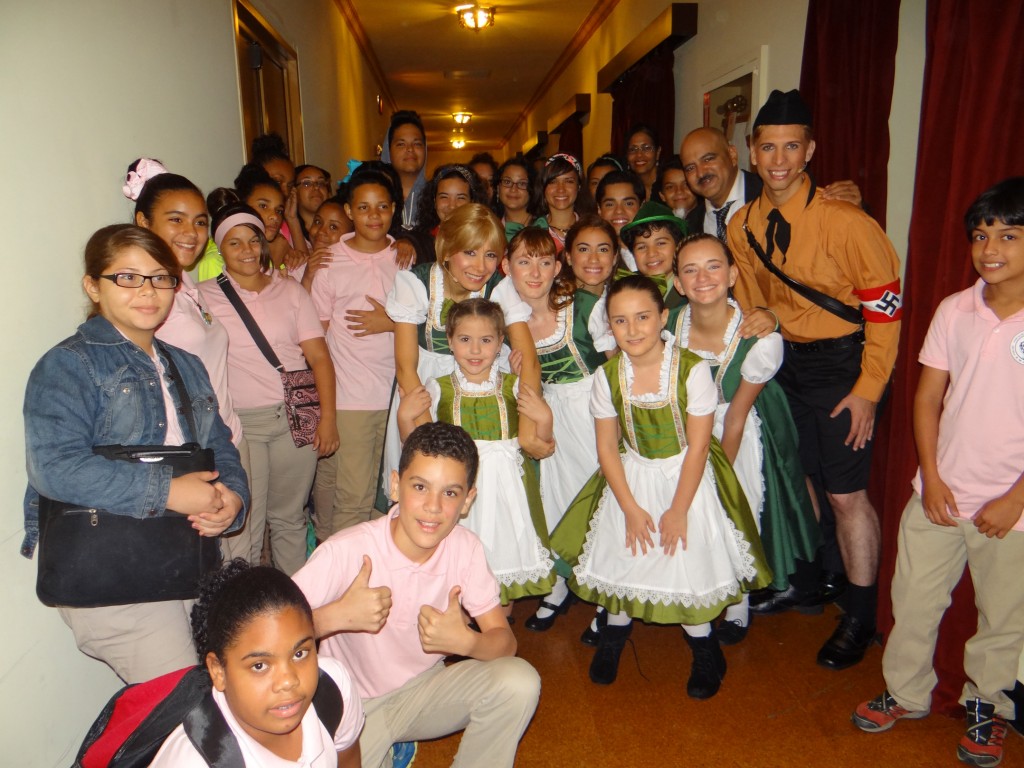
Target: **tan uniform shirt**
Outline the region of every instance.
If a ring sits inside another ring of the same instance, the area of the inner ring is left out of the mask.
[[[785,256],[777,247],[771,254],[772,262],[794,279],[862,311],[865,318],[865,341],[859,377],[851,393],[877,403],[895,364],[899,336],[901,305],[898,257],[881,227],[858,207],[842,201],[824,200],[819,189],[808,202],[812,182],[805,176],[801,188],[779,209],[791,228],[791,240]],[[740,305],[747,310],[759,306],[769,307],[778,317],[783,335],[789,341],[804,342],[840,337],[853,333],[858,328],[794,292],[767,269],[750,246],[743,228],[744,221],[764,251],[768,251],[766,240],[767,216],[774,207],[764,192],[733,217],[729,224],[727,242],[735,257],[740,276],[734,290]]]

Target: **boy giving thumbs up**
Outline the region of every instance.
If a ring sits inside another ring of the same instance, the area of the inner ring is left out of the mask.
[[[432,739],[465,729],[455,763],[461,765],[513,766],[517,745],[535,710],[540,692],[539,675],[525,660],[515,658],[517,644],[500,606],[498,584],[486,561],[482,545],[473,533],[457,523],[471,511],[478,460],[475,442],[458,426],[431,422],[415,429],[406,440],[397,472],[392,474],[391,495],[396,503],[387,516],[343,530],[324,542],[294,578],[312,605],[321,654],[341,660],[348,667],[363,700],[367,721],[360,739],[363,766],[381,766],[394,743]],[[469,629],[464,613],[474,618],[480,632]],[[446,656],[467,657],[456,664],[444,665]]]

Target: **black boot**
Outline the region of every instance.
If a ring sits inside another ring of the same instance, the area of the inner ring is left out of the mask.
[[[698,699],[709,699],[717,693],[724,678],[726,670],[726,662],[717,637],[712,629],[712,633],[709,637],[695,638],[684,632],[684,636],[693,654],[691,673],[687,683],[687,693],[690,697]]]
[[[624,646],[632,631],[632,623],[624,626],[608,625],[602,628],[596,651],[589,670],[590,679],[596,684],[607,685],[613,683],[616,679],[620,659]]]

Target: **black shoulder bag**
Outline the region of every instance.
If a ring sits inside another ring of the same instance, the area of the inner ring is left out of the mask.
[[[95,607],[196,598],[201,577],[218,567],[221,559],[217,538],[200,536],[185,516],[166,509],[145,518],[116,514],[97,508],[40,497],[39,511],[40,538],[36,591],[39,598],[46,606]],[[177,446],[155,445],[115,445],[93,446],[93,452],[109,460],[151,464],[160,463],[171,466],[174,478],[197,471],[215,470],[214,452],[193,442]],[[164,351],[168,370],[179,397],[182,412],[194,437],[198,435],[190,400],[172,356]]]

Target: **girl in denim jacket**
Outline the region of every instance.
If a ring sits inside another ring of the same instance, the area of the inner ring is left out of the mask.
[[[72,335],[45,354],[30,375],[25,398],[26,452],[29,485],[25,501],[26,539],[21,552],[31,558],[38,533],[39,495],[139,518],[163,514],[167,509],[187,516],[198,536],[214,537],[241,526],[248,497],[247,482],[229,431],[221,419],[209,378],[199,358],[154,340],[154,332],[170,311],[181,268],[166,244],[151,232],[133,225],[111,225],[96,232],[86,245],[83,287],[95,306],[90,318]],[[107,663],[126,683],[140,682],[195,663],[189,621],[190,601],[177,600],[88,608],[57,607],[83,652]],[[172,478],[170,466],[114,461],[92,453],[94,445],[178,445],[192,441],[214,451],[216,470]],[[192,406],[196,435],[181,410],[176,384],[168,382],[168,359],[175,364]]]

